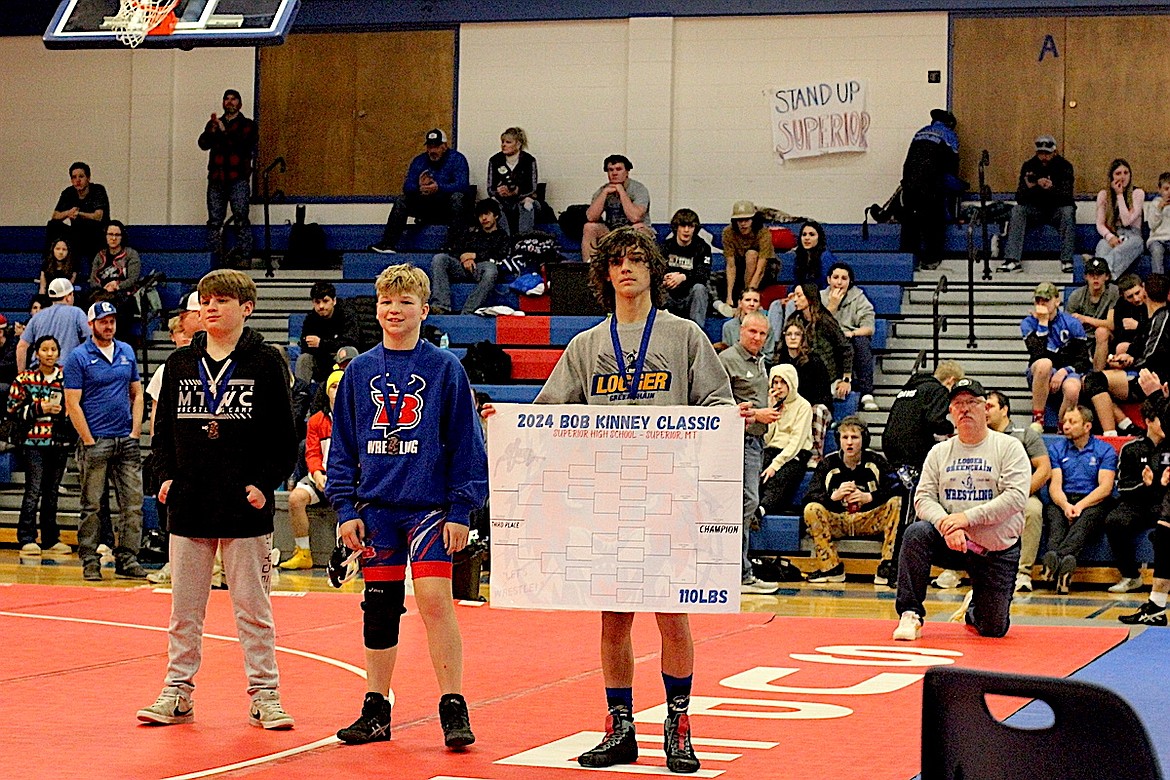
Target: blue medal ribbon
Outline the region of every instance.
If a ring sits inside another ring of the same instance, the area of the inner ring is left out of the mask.
[[[390,389],[389,378],[390,374],[387,359],[387,353],[391,351],[383,346],[382,351],[383,373],[381,378],[384,408],[387,412],[388,427],[383,435],[388,436],[398,427],[403,399],[405,395],[421,345],[421,338],[419,343],[409,351],[404,370],[398,378],[396,385],[397,391],[394,406],[390,407]]]
[[[229,357],[214,380],[210,378],[210,372],[203,358],[201,358],[198,365],[199,375],[203,391],[204,402],[208,411],[213,417],[217,416],[231,378],[237,365]],[[214,382],[214,394],[213,391],[212,382]]]
[[[657,311],[652,305],[643,330],[640,346],[633,368],[632,373],[628,373],[619,339],[616,314],[611,315],[611,337],[617,368],[617,373],[628,381],[628,396],[630,400],[636,400],[640,381],[642,375],[650,338]]]

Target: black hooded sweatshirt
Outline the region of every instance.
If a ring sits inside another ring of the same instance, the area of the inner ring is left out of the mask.
[[[929,372],[920,372],[913,375],[896,397],[891,409],[882,435],[883,453],[895,469],[903,465],[911,465],[920,470],[927,455],[936,442],[935,435],[947,435],[953,432],[953,426],[947,418],[949,406],[949,393],[945,386]]]
[[[169,533],[192,538],[247,538],[273,533],[274,491],[293,471],[297,449],[287,370],[280,354],[252,329],[245,327],[229,361],[230,381],[222,395],[222,403],[214,416],[207,410],[199,367],[202,360],[210,369],[209,384],[221,366],[211,362],[206,352],[207,334],[197,333],[190,346],[176,350],[167,360],[152,446],[158,460],[161,480],[173,479],[167,501]],[[247,503],[245,488],[251,484],[265,493],[265,507],[256,510]]]

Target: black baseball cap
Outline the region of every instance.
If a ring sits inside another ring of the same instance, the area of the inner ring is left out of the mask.
[[[949,392],[949,398],[952,400],[962,393],[967,393],[979,398],[985,398],[986,394],[984,389],[980,383],[975,379],[964,378],[957,381],[952,387]]]
[[[1085,262],[1084,271],[1085,274],[1111,274],[1109,265],[1107,261],[1100,257],[1094,257]]]
[[[427,132],[425,136],[425,146],[429,147],[434,146],[438,146],[447,143],[447,137],[443,130],[435,128]]]

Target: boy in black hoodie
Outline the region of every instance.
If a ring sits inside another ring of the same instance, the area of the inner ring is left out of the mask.
[[[216,549],[221,549],[249,682],[250,724],[267,729],[292,729],[293,719],[281,708],[275,652],[275,631],[269,595],[275,489],[291,474],[297,450],[286,367],[278,352],[243,323],[255,308],[256,286],[243,272],[221,269],[207,274],[198,285],[205,333],[196,334],[190,346],[176,350],[167,360],[152,446],[159,459],[161,485],[157,499],[168,507],[172,585],[172,609],[169,631],[169,661],[164,689],[154,704],[137,712],[139,721],[166,725],[191,722],[194,717],[192,693],[201,655],[201,637]]]

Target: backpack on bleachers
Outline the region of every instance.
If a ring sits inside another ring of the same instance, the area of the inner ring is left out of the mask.
[[[587,220],[586,213],[589,204],[578,204],[569,206],[563,211],[558,219],[558,224],[568,239],[575,242],[580,242],[583,237],[583,227]]]
[[[327,247],[327,239],[323,227],[317,223],[299,223],[294,222],[291,227],[287,250],[281,262],[281,269],[323,269],[335,267],[338,261],[338,254],[330,252]]]
[[[509,256],[502,264],[503,268],[512,275],[518,277],[530,272],[540,270],[545,264],[560,262],[561,258],[557,250],[557,239],[549,233],[534,230],[516,236]]]
[[[510,380],[512,373],[512,359],[498,344],[484,340],[469,346],[461,362],[471,382],[477,384],[500,384]]]
[[[375,296],[354,296],[343,300],[345,305],[354,314],[359,325],[359,343],[356,345],[361,353],[381,343],[382,339],[381,327],[376,318],[377,310],[377,300]]]

